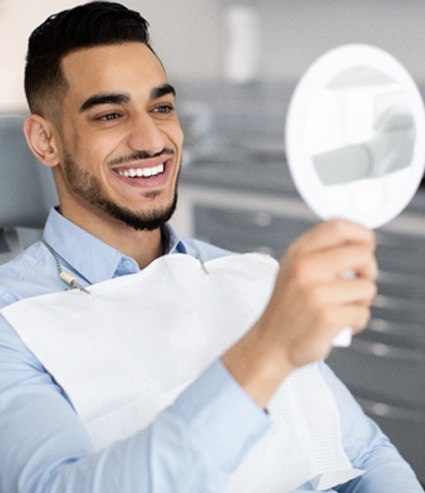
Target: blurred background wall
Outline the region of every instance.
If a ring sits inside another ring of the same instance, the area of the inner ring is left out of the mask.
[[[336,45],[351,42],[364,42],[374,44],[391,52],[409,69],[419,83],[425,80],[425,65],[422,55],[425,44],[425,2],[421,0],[342,0],[183,0],[125,0],[125,4],[140,11],[151,23],[153,44],[167,67],[170,77],[182,80],[202,80],[221,79],[226,76],[226,57],[233,33],[226,20],[230,8],[241,5],[251,7],[255,14],[255,22],[259,32],[258,61],[255,65],[256,76],[259,80],[270,81],[298,78],[307,67],[319,54]],[[23,107],[22,75],[27,38],[32,29],[52,13],[81,2],[68,0],[0,0],[0,110]]]
[[[126,5],[141,12],[150,21],[153,46],[165,65],[178,94],[179,113],[186,136],[178,209],[173,218],[180,233],[193,235],[235,251],[263,251],[279,257],[292,240],[317,220],[297,195],[286,165],[283,134],[288,101],[297,80],[315,59],[330,48],[347,43],[369,43],[385,49],[397,57],[415,78],[423,93],[425,86],[425,63],[422,55],[425,44],[425,0],[124,0]],[[423,300],[425,273],[423,250],[425,239],[425,185],[400,218],[378,232],[380,279],[379,292],[368,331],[355,338],[350,349],[333,353],[329,362],[354,393],[365,410],[374,417],[401,450],[425,484],[425,307]],[[27,37],[50,14],[81,3],[70,0],[0,0],[0,114],[27,111],[22,86]],[[22,246],[34,240],[28,229],[21,232]],[[16,143],[6,139],[11,155],[16,156]],[[4,170],[12,160],[2,151]],[[16,139],[27,149],[23,135],[18,131]]]

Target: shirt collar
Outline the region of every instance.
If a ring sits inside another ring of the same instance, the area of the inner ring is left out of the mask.
[[[118,276],[137,272],[140,270],[135,260],[112,247],[70,221],[53,208],[50,212],[45,226],[43,235],[46,240],[66,264],[66,268],[71,268],[84,278],[91,284],[103,281]],[[181,253],[188,254],[189,249],[183,239],[179,237],[173,228],[168,224],[163,227],[163,234],[165,249],[165,254]]]

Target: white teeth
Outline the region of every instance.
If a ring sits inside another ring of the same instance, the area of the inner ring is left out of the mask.
[[[164,164],[162,163],[156,166],[148,168],[134,168],[123,170],[118,170],[119,175],[126,177],[150,177],[158,175],[164,172]]]

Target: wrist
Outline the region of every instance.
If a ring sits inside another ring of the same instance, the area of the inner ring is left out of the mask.
[[[262,326],[261,322],[258,322],[252,329],[222,356],[222,361],[224,365],[238,383],[259,406],[265,407],[277,389],[294,368],[285,356],[284,352],[278,351],[276,345],[267,339],[267,332]]]

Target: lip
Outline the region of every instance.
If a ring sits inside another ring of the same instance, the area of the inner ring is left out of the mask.
[[[158,188],[162,188],[167,185],[170,176],[173,168],[173,159],[170,157],[167,158],[159,156],[159,157],[147,159],[142,161],[135,161],[121,165],[114,166],[111,170],[113,172],[113,176],[121,182],[132,187],[139,188],[145,188],[149,189]],[[128,171],[132,169],[137,169],[144,170],[157,167],[163,163],[164,168],[163,172],[154,176],[144,177],[146,176],[138,177],[128,177],[118,173],[121,171]]]

